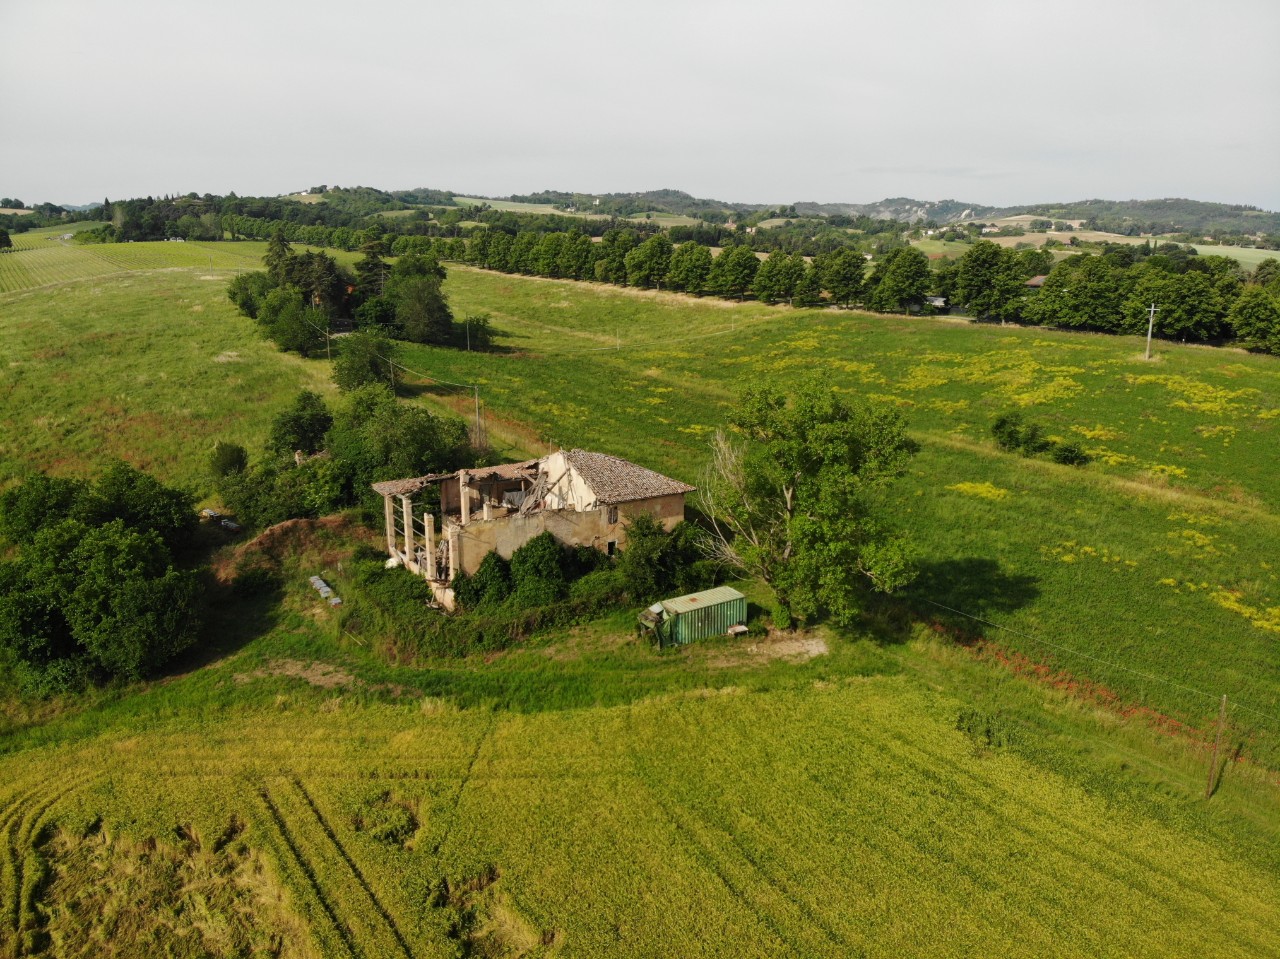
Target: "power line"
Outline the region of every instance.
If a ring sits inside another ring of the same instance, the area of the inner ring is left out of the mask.
[[[1215,701],[1219,700],[1221,694],[1215,694],[1168,679],[1107,660],[1087,652],[1045,639],[1041,637],[992,622],[926,598],[923,600],[929,604],[986,625],[1061,651],[1088,659],[1100,664]],[[1276,722],[1280,717],[1259,710],[1233,699],[1231,703],[1232,708],[1247,711],[1271,722]]]

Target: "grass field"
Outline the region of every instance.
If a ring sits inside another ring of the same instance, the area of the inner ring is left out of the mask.
[[[675,226],[695,226],[705,222],[696,218],[684,215],[655,211],[639,214],[628,217],[627,219],[634,222],[653,222],[664,228]]]
[[[1280,251],[1217,245],[1191,244],[1197,251],[1199,255],[1215,255],[1232,257],[1239,261],[1246,270],[1253,270],[1263,261],[1267,259],[1275,259],[1280,260]]]
[[[609,450],[696,484],[710,438],[741,386],[757,381],[782,382],[819,368],[839,386],[901,407],[923,449],[895,495],[892,511],[916,536],[926,559],[926,575],[910,595],[918,613],[955,619],[930,603],[940,603],[1036,638],[985,630],[1009,648],[1101,683],[1127,701],[1161,710],[1197,727],[1209,723],[1222,692],[1241,702],[1238,719],[1261,737],[1255,747],[1273,763],[1280,761],[1280,580],[1280,494],[1271,465],[1280,421],[1280,365],[1273,357],[1162,344],[1155,362],[1144,364],[1138,340],[832,311],[803,311],[513,277],[455,268],[448,283],[456,310],[490,312],[510,353],[487,355],[409,348],[406,365],[454,383],[477,383],[492,422],[520,424],[525,448],[556,444]],[[1080,442],[1096,459],[1082,470],[1001,454],[988,439],[990,422],[1011,408],[1043,423],[1052,435]],[[1064,654],[1038,640],[1069,646],[1084,655]],[[983,626],[961,618],[965,631],[981,633]]]
[[[358,533],[339,523],[302,524],[281,563],[282,592],[249,602],[218,593],[202,652],[164,680],[53,703],[0,702],[0,954],[378,956],[1203,956],[1280,956],[1280,797],[1274,771],[1232,761],[1206,804],[1204,731],[1217,703],[995,630],[996,645],[969,650],[922,625],[907,635],[778,634],[745,643],[719,639],[662,656],[632,639],[631,610],[539,637],[500,655],[392,666],[360,623],[364,599],[343,570]],[[904,601],[928,620],[932,597],[1025,632],[1276,713],[1278,641],[1266,618],[1276,596],[1279,493],[1271,480],[1280,363],[1235,352],[1164,346],[1155,365],[1140,362],[1137,341],[683,298],[451,268],[448,288],[456,313],[491,312],[505,353],[410,349],[409,367],[480,389],[493,430],[534,451],[546,440],[614,452],[696,482],[707,439],[742,384],[825,368],[840,386],[900,405],[923,449],[889,506],[923,546],[925,577]],[[118,454],[170,480],[199,482],[209,443],[226,435],[253,446],[299,387],[324,388],[327,367],[277,354],[225,300],[225,280],[265,244],[134,244],[112,251],[113,274],[0,294],[2,472],[83,472]],[[991,416],[1012,406],[1096,450],[1099,460],[1082,472],[998,454],[985,437]],[[1233,702],[1227,749],[1277,766],[1279,731]],[[305,582],[319,572],[348,602],[341,620]],[[1045,677],[1018,653],[1060,664],[1074,676]],[[1183,731],[1151,709],[1196,726]]]
[[[577,216],[587,218],[608,218],[603,214],[598,214],[586,211],[573,213],[569,213],[550,204],[540,204],[505,200],[455,196],[453,201],[460,206],[472,206],[487,205],[494,210],[530,214],[543,214],[563,216]]]
[[[214,440],[238,441],[254,447],[264,442],[271,416],[301,388],[329,389],[327,368],[277,352],[226,299],[226,270],[212,274],[179,269],[142,269],[144,247],[156,247],[154,263],[164,263],[171,250],[199,260],[206,255],[192,244],[131,244],[118,247],[131,272],[110,271],[108,276],[0,295],[0,350],[6,369],[0,389],[0,485],[35,470],[80,476],[118,457],[202,492],[207,483],[204,464]],[[98,247],[57,249],[71,274],[78,262],[99,263]],[[213,255],[227,263],[236,253],[221,250]],[[226,244],[236,250],[247,244]]]
[[[1274,787],[1244,766],[1229,768],[1211,805],[1199,802],[1204,759],[1140,721],[1120,718],[926,640],[896,647],[822,634],[825,652],[810,658],[774,654],[780,641],[710,642],[663,657],[629,639],[625,615],[531,643],[495,659],[390,668],[357,637],[337,637],[332,610],[316,605],[304,575],[318,569],[357,605],[341,572],[341,536],[317,534],[286,562],[285,595],[265,622],[226,610],[220,655],[169,680],[0,737],[0,945],[49,937],[127,944],[150,923],[186,937],[189,955],[210,938],[231,938],[235,918],[251,908],[262,937],[303,930],[288,955],[741,956],[1092,956],[1102,954],[1200,956],[1207,924],[1219,955],[1272,955],[1280,913],[1280,831]],[[959,717],[973,708],[999,723],[996,743],[957,730]],[[125,903],[154,902],[153,911],[137,915]]]

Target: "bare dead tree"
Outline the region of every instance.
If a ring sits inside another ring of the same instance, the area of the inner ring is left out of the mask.
[[[772,497],[757,483],[753,489],[746,461],[747,444],[719,429],[712,440],[712,457],[701,478],[698,495],[700,508],[711,524],[710,535],[704,539],[704,547],[711,558],[749,574],[760,575],[766,582],[773,583],[775,562],[789,558],[791,548],[786,530],[795,501],[793,488],[785,488]]]

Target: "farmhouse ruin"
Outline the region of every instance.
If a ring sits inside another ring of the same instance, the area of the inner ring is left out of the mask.
[[[523,462],[375,483],[372,488],[384,498],[386,542],[391,564],[398,564],[428,580],[437,601],[450,610],[454,604],[451,582],[459,573],[474,574],[487,554],[496,551],[505,558],[537,535],[548,531],[564,545],[587,545],[612,554],[625,545],[627,520],[648,514],[669,530],[684,519],[685,497],[694,487],[612,455],[574,449]],[[434,508],[420,508],[414,497],[426,498],[424,491],[436,492]]]

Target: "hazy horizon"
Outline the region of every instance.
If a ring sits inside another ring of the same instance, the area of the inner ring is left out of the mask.
[[[632,11],[571,0],[536,5],[499,2],[466,6],[385,2],[353,16],[338,4],[220,4],[217,10],[150,0],[104,5],[78,0],[0,7],[0,26],[11,41],[0,71],[0,124],[11,140],[0,193],[33,203],[84,204],[110,198],[189,193],[277,195],[321,184],[402,189],[425,187],[496,197],[555,189],[601,194],[677,188],[695,196],[742,203],[872,203],[891,196],[1000,206],[1069,201],[1180,198],[1280,209],[1279,61],[1267,47],[1280,30],[1280,6],[1261,0],[1240,0],[1225,11],[1192,2],[1080,3],[1063,8],[986,0],[960,6],[921,2],[800,5],[714,2],[686,5],[661,0]]]

